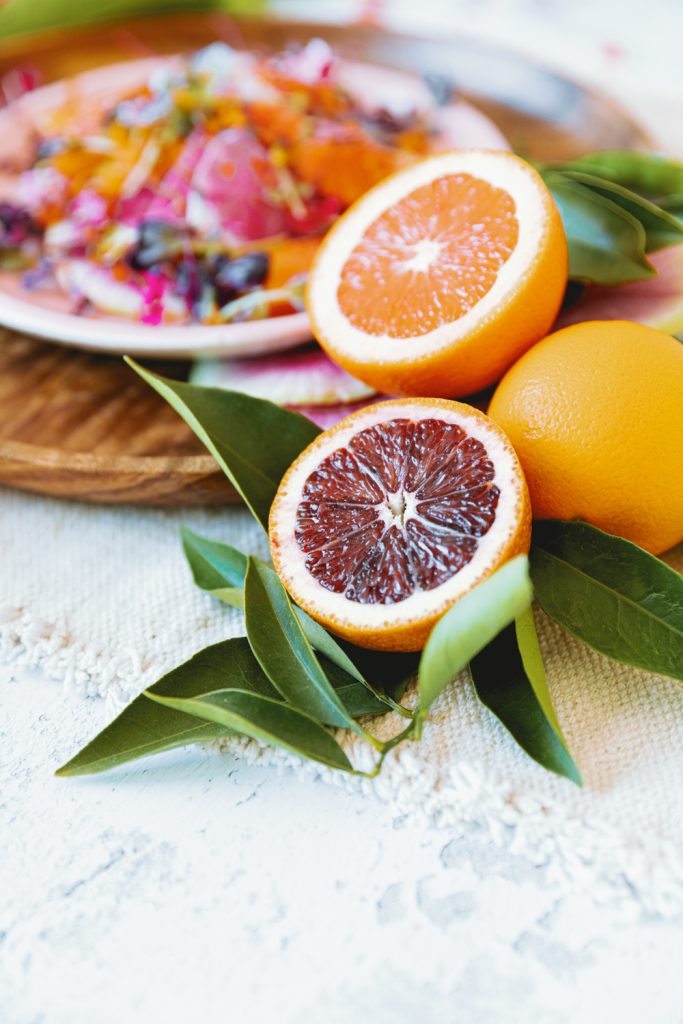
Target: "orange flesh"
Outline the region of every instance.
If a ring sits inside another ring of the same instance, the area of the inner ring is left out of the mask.
[[[423,335],[461,318],[490,292],[500,271],[516,247],[519,229],[514,200],[507,192],[469,174],[450,174],[420,187],[382,214],[366,231],[342,269],[337,295],[341,311],[354,327],[367,334],[402,339]]]
[[[296,541],[306,556],[306,568],[321,586],[361,604],[395,604],[418,592],[439,587],[471,561],[482,539],[495,520],[500,490],[494,483],[495,469],[482,442],[468,435],[462,427],[433,418],[413,422],[401,417],[360,430],[347,444],[328,455],[307,478],[296,514]]]
[[[266,288],[280,288],[287,284],[293,277],[307,272],[319,247],[321,239],[317,237],[305,237],[289,239],[278,239],[276,244],[260,247],[269,253],[270,260],[268,276],[266,282]]]

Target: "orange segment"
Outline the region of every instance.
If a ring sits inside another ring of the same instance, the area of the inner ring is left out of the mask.
[[[271,510],[269,535],[274,566],[294,600],[326,628],[362,646],[388,650],[420,650],[435,622],[446,609],[509,558],[528,549],[530,532],[529,500],[519,463],[505,435],[482,413],[466,405],[435,399],[408,399],[383,402],[355,413],[318,437],[301,455],[282,480]]]
[[[315,335],[329,355],[355,376],[384,392],[447,397],[470,394],[493,384],[518,357],[548,331],[559,310],[567,280],[567,248],[559,213],[541,178],[528,164],[506,151],[453,150],[415,163],[375,186],[346,212],[324,239],[309,278],[307,303]]]
[[[411,155],[375,142],[360,134],[346,138],[308,138],[294,145],[290,153],[291,168],[299,179],[314,186],[321,194],[339,199],[345,206],[351,204],[371,188],[411,159]]]
[[[316,237],[306,237],[290,239],[280,239],[270,246],[261,247],[269,253],[269,269],[265,287],[273,289],[283,287],[293,278],[308,271],[320,244],[320,239]]]
[[[491,290],[500,270],[516,247],[519,231],[514,202],[508,193],[468,174],[446,175],[417,189],[386,211],[367,229],[343,266],[337,295],[340,308],[351,324],[369,334],[399,338],[409,338],[426,333],[458,319],[472,308]],[[387,281],[402,286],[387,288]]]

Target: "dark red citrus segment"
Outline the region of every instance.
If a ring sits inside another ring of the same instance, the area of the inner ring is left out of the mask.
[[[412,442],[412,437],[409,433],[413,425],[407,420],[397,421],[394,430],[387,432],[382,424],[368,428],[357,435],[350,441],[349,447],[360,462],[377,481],[384,492],[396,492],[401,485],[405,462],[404,453]]]
[[[306,552],[311,552],[326,546],[335,541],[347,539],[357,530],[377,522],[377,515],[374,505],[346,505],[340,502],[302,502],[298,509],[298,524],[302,532],[301,548]]]
[[[410,551],[405,542],[403,530],[392,524],[384,532],[379,542],[368,551],[364,559],[357,567],[345,591],[345,595],[351,600],[362,603],[381,604],[391,604],[404,600],[406,585],[413,575],[410,560]]]
[[[474,537],[482,537],[488,530],[495,515],[498,498],[497,488],[484,488],[473,491],[451,494],[417,503],[417,512],[423,520],[443,526]]]
[[[464,430],[456,424],[450,424],[432,420],[422,420],[414,424],[413,443],[406,464],[405,486],[410,491],[417,492],[440,471],[444,472],[449,460],[454,456],[456,450],[467,436]]]
[[[374,550],[381,542],[385,526],[377,520],[372,524],[352,532],[347,537],[335,540],[314,550],[307,556],[306,563],[308,569],[319,582],[328,589],[337,592],[343,592],[347,587],[369,552]]]
[[[359,431],[348,443],[325,457],[305,482],[296,518],[296,541],[306,557],[306,569],[323,587],[362,604],[394,604],[416,592],[430,590],[445,582],[469,562],[495,519],[500,491],[494,483],[495,469],[483,443],[457,425],[433,418],[414,421],[400,417]]]
[[[384,496],[384,491],[348,449],[342,448],[331,454],[307,479],[305,497],[310,500],[320,500],[368,504],[380,502]]]
[[[468,537],[450,530],[439,530],[432,524],[426,524],[414,518],[407,523],[406,532],[410,541],[416,590],[430,590],[461,569],[469,562],[476,551],[478,542],[475,537]]]
[[[451,450],[450,454],[445,453],[427,475],[416,479],[416,495],[419,499],[436,497],[460,491],[469,491],[492,480],[495,474],[493,464],[482,451],[482,444],[475,439],[466,437]]]

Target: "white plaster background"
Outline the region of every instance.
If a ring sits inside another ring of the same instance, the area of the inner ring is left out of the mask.
[[[92,779],[53,779],[49,773],[104,720],[104,702],[64,696],[59,687],[28,671],[5,671],[0,724],[2,791],[0,802],[0,1019],[5,1024],[151,1024],[209,1019],[244,1024],[401,1024],[419,1019],[423,1024],[641,1024],[679,1024],[682,1020],[681,917],[641,909],[636,901],[602,905],[544,865],[492,844],[487,834],[423,828],[419,819],[398,815],[371,794],[349,794],[314,781],[243,764],[226,754],[190,750]]]
[[[679,903],[654,884],[660,898],[648,901],[648,880],[629,898],[629,883],[614,871],[606,892],[582,860],[577,836],[573,871],[550,843],[516,845],[499,813],[499,836],[481,828],[475,815],[467,822],[444,819],[433,829],[420,814],[402,815],[370,791],[332,788],[311,774],[251,765],[229,754],[190,749],[93,779],[55,780],[50,773],[112,715],[106,703],[17,665],[0,667],[0,1023],[5,1024],[152,1024],[205,1018],[258,1024],[276,1019],[284,1024],[401,1024],[418,1018],[426,1024],[612,1024],[681,1024],[683,1020],[683,923]],[[499,41],[604,85],[642,115],[666,148],[683,150],[678,104],[683,84],[681,49],[683,6],[678,0],[653,0],[645,7],[630,0],[441,0],[371,4],[323,1],[278,5],[325,17],[381,6],[396,27],[461,31]],[[68,576],[44,579],[53,623],[60,620],[60,593]],[[671,777],[672,812],[678,826],[681,778]],[[666,797],[658,792],[657,821],[666,824]],[[13,503],[0,493],[0,525]],[[98,601],[96,590],[85,586],[81,601]],[[500,762],[507,769],[516,762],[507,752]],[[626,851],[615,841],[616,863]],[[131,662],[123,642],[120,662]]]

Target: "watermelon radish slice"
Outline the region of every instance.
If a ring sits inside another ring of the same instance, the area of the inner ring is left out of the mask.
[[[290,407],[328,407],[353,404],[374,396],[376,392],[344,371],[329,359],[317,346],[312,345],[294,352],[270,357],[226,361],[202,360],[195,362],[190,377],[190,383],[238,391]]]
[[[324,431],[328,429],[347,416],[371,404],[389,397],[385,395],[375,395],[359,402],[316,406],[286,406],[308,418]]]
[[[683,245],[677,245],[659,251],[648,256],[658,275],[645,280],[614,286],[587,286],[577,303],[564,311],[557,320],[556,329],[580,322],[591,320],[629,320],[657,328],[675,336],[683,337]]]

